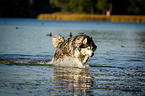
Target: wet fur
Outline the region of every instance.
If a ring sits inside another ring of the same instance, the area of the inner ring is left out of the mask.
[[[56,49],[56,51],[52,60],[52,62],[57,61],[55,60],[61,59],[73,57],[73,58],[75,62],[76,63],[81,65],[86,63],[88,61],[89,57],[92,57],[94,53],[94,52],[96,49],[97,48],[92,39],[92,38],[86,35],[83,35],[72,37],[66,40],[59,35],[59,36],[53,38],[52,40],[53,44]]]

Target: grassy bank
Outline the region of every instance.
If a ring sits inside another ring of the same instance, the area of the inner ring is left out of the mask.
[[[37,19],[42,20],[63,20],[78,21],[104,21],[119,22],[144,22],[145,24],[145,16],[128,15],[110,15],[112,16],[101,15],[85,14],[65,14],[59,13],[55,13],[53,14],[39,14],[37,18]]]

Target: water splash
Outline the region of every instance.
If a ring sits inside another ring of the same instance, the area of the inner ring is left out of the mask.
[[[52,63],[50,61],[52,60],[10,60],[4,59],[0,59],[0,63],[3,64],[10,64],[23,65],[43,65],[52,66]]]
[[[83,64],[77,64],[74,59],[75,58],[67,58],[63,59],[58,59],[57,61],[53,62],[53,65],[56,66],[69,67],[83,68],[89,68],[89,65],[87,64],[81,65]]]
[[[82,65],[80,63],[80,65],[74,62],[74,59],[70,58],[66,59],[58,59],[57,61],[53,62],[50,60],[22,60],[16,59],[12,60],[6,59],[0,59],[0,63],[3,64],[7,64],[14,65],[12,64],[17,65],[36,65],[51,66],[59,66],[66,67],[81,68],[90,68],[88,64]]]

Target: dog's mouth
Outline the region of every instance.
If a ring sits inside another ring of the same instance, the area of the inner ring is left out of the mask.
[[[94,55],[94,53],[89,53],[91,54],[85,54],[89,56],[87,57],[93,57]]]

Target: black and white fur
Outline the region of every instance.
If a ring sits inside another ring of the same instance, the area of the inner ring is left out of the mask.
[[[97,47],[94,43],[92,39],[93,38],[86,35],[81,35],[69,38],[66,40],[59,35],[59,36],[53,38],[52,40],[53,44],[56,49],[56,51],[53,57],[52,62],[52,63],[58,60],[58,59],[73,58],[75,63],[80,65],[85,64],[88,60],[90,56],[91,58],[94,54],[94,50],[95,51]]]

